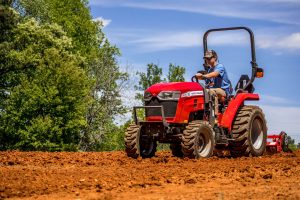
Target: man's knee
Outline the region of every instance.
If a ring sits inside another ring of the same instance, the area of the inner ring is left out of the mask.
[[[207,89],[207,92],[211,95],[216,95],[216,92],[212,89]]]
[[[215,89],[217,88],[212,88],[207,90],[211,93],[209,94],[216,94],[216,90]]]
[[[218,96],[219,97],[226,97],[226,93],[223,89],[219,88],[216,88],[215,92]]]

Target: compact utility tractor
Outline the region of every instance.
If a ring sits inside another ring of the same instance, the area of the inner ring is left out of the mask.
[[[255,101],[259,100],[259,95],[254,93],[253,81],[257,78],[263,77],[263,69],[257,66],[256,59],[254,37],[253,33],[248,27],[232,27],[208,30],[204,35],[203,40],[204,54],[207,50],[207,36],[212,32],[235,30],[246,30],[250,35],[251,52],[252,56],[251,64],[252,70],[251,78],[246,75],[242,75],[235,88],[235,92],[219,101],[219,116],[214,115],[214,96],[209,95],[209,87],[202,83],[194,75],[191,82],[182,82],[160,83],[150,86],[144,93],[144,106],[133,107],[135,123],[129,126],[125,134],[125,151],[129,157],[136,158],[140,156],[144,158],[148,158],[154,156],[156,151],[157,142],[164,143],[170,143],[170,147],[174,156],[182,157],[195,158],[208,157],[212,156],[215,149],[223,149],[230,150],[231,156],[260,156],[265,152],[267,137],[267,129],[265,117],[262,110],[257,106],[243,104],[246,101]],[[137,116],[137,109],[145,109],[145,120],[139,120]],[[217,117],[218,123],[214,124]]]

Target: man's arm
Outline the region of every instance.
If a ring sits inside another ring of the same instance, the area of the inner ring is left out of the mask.
[[[209,73],[205,75],[201,74],[202,73],[197,73],[196,76],[198,79],[210,78],[214,78],[218,76],[219,76],[220,73],[218,71],[214,71],[214,72]]]
[[[209,73],[204,75],[200,73],[197,73],[196,76],[198,79],[213,78],[214,78],[220,75],[220,76],[224,76],[223,75],[225,71],[225,69],[223,65],[222,64],[218,64],[215,69],[214,72]]]

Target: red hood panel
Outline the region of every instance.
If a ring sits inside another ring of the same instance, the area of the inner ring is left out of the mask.
[[[156,96],[159,92],[164,91],[181,91],[181,93],[187,92],[190,91],[194,91],[203,90],[203,89],[199,83],[193,82],[172,82],[170,83],[161,83],[155,84],[149,87],[146,91],[150,92],[152,95]]]

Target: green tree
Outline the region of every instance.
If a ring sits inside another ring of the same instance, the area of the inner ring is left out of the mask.
[[[115,115],[124,113],[126,109],[122,104],[120,96],[120,85],[128,79],[128,74],[120,72],[116,57],[120,56],[120,50],[109,42],[102,31],[102,23],[93,21],[88,5],[88,0],[82,0],[20,0],[16,3],[20,13],[25,17],[32,17],[41,23],[55,23],[61,26],[66,33],[72,40],[72,52],[80,55],[84,60],[81,66],[87,73],[89,78],[94,83],[90,89],[90,95],[92,99],[91,103],[87,106],[86,113],[87,124],[86,128],[81,131],[81,138],[80,142],[82,150],[96,150],[103,141],[106,136],[112,132],[110,127],[114,127],[114,119]]]
[[[168,82],[184,82],[185,80],[184,76],[185,72],[185,68],[177,65],[175,65],[171,63],[169,65],[169,69],[167,77]]]
[[[290,145],[294,145],[295,143],[295,139],[292,139],[291,136],[287,136],[289,146]]]
[[[297,149],[297,145],[295,143],[295,138],[294,140],[291,136],[287,136],[289,148],[290,149],[293,151],[295,151]]]
[[[3,100],[8,94],[6,90],[12,85],[14,81],[13,81],[9,75],[9,74],[14,72],[15,73],[19,70],[21,70],[16,67],[7,67],[9,64],[6,59],[6,54],[10,51],[11,47],[12,33],[13,29],[16,27],[19,20],[19,16],[17,12],[12,8],[12,0],[0,0],[1,4],[0,5],[0,112],[4,109],[3,106]]]
[[[139,91],[143,91],[145,90],[153,84],[161,82],[166,81],[166,79],[162,79],[162,68],[158,67],[158,65],[151,63],[147,65],[147,69],[145,74],[145,72],[137,72],[138,77],[139,75],[139,80],[138,85],[135,85],[135,89]],[[180,82],[185,81],[184,76],[185,72],[185,68],[174,64],[170,63],[167,77],[167,81],[170,82]],[[140,92],[136,95],[136,99],[143,100],[143,96]]]
[[[72,38],[73,48],[81,53],[84,57],[93,59],[98,49],[98,43],[99,38],[103,38],[104,34],[98,29],[99,27],[96,22],[93,22],[88,5],[88,0],[22,0],[18,0],[17,2],[19,10],[24,16],[29,17],[33,17],[38,21],[42,23],[55,23],[61,26],[66,33],[68,37]]]
[[[99,145],[99,150],[103,151],[120,150],[124,150],[125,146],[124,141],[124,134],[127,128],[132,122],[131,119],[124,124],[119,127],[115,125],[113,126],[109,126],[110,132],[103,138],[103,142],[100,147]]]
[[[10,36],[10,33],[13,28],[15,28],[19,19],[18,13],[12,8],[12,5],[13,1],[11,0],[0,0],[0,41],[1,43],[7,40],[9,40]]]
[[[151,63],[147,65],[147,71],[146,73],[142,72],[137,72],[137,75],[139,75],[139,80],[138,85],[133,86],[136,90],[143,91],[145,90],[152,85],[160,82],[165,81],[165,79],[162,79],[162,68],[158,67],[158,65]],[[143,94],[137,93],[136,98],[136,99],[143,100]]]
[[[83,150],[102,149],[100,144],[109,141],[105,138],[110,138],[112,132],[115,132],[116,128],[113,122],[115,118],[118,114],[123,114],[128,110],[122,104],[120,93],[122,83],[128,79],[128,74],[120,72],[116,57],[118,54],[120,56],[119,49],[114,46],[111,46],[107,39],[101,47],[99,54],[99,59],[93,63],[91,76],[93,76],[96,83],[93,86],[91,93],[94,100],[92,104],[89,106],[87,114],[88,126],[84,131],[81,142]]]
[[[9,79],[6,80],[14,83],[12,87],[6,88],[7,95],[2,102],[0,133],[1,143],[0,149],[41,150],[77,150],[80,138],[80,133],[87,125],[85,117],[86,108],[89,101],[89,94],[91,82],[88,79],[86,73],[81,67],[84,63],[84,59],[80,55],[71,53],[72,45],[71,39],[67,37],[65,32],[57,25],[39,25],[34,19],[29,19],[19,24],[12,33],[13,37],[9,44],[11,50],[0,56],[4,56],[6,63],[6,68],[11,69],[21,69],[16,72],[15,70],[10,70]]]

